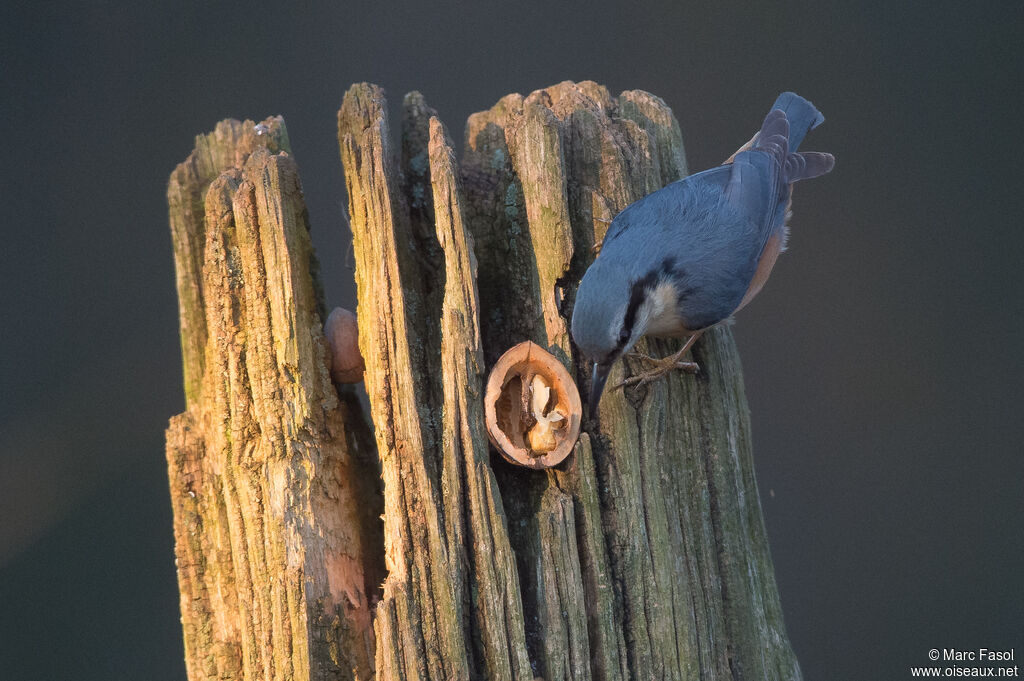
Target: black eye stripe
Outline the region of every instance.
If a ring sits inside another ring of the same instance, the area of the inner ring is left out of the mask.
[[[625,346],[632,334],[639,308],[649,293],[663,280],[669,277],[673,277],[679,279],[685,276],[685,271],[676,267],[676,259],[667,256],[661,263],[659,267],[651,271],[631,284],[630,297],[619,336],[617,345],[613,354],[617,354]]]

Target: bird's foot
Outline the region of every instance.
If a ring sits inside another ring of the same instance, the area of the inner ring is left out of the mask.
[[[690,346],[689,342],[684,348],[668,357],[659,359],[637,352],[631,352],[628,356],[639,359],[654,366],[651,370],[634,375],[619,383],[615,388],[621,388],[632,385],[639,387],[659,379],[673,371],[680,370],[690,373],[698,373],[699,365],[692,361],[685,361],[681,359]]]

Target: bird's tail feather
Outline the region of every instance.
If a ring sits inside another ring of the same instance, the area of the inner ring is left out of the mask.
[[[767,152],[776,158],[783,170],[782,179],[787,184],[824,175],[833,169],[835,160],[831,154],[819,152],[795,152],[797,147],[808,131],[824,120],[823,115],[808,101],[791,92],[781,94],[772,109],[765,118],[755,143],[753,149]]]
[[[781,110],[784,114],[789,123],[788,140],[790,152],[796,152],[808,132],[822,123],[825,119],[823,115],[811,102],[792,92],[785,92],[779,95],[770,111]]]
[[[798,152],[787,156],[785,167],[785,174],[787,181],[791,183],[796,181],[818,177],[831,171],[835,164],[835,160],[832,154],[821,152]]]

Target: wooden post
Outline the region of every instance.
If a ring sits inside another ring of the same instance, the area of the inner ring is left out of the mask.
[[[443,125],[417,92],[405,96],[400,147],[393,148],[383,90],[370,84],[354,85],[345,96],[337,121],[354,239],[360,334],[373,435],[348,392],[336,396],[326,377],[313,267],[297,181],[279,118],[263,123],[264,136],[247,135],[253,124],[222,124],[174,174],[169,192],[179,277],[188,408],[167,431],[189,678],[376,678],[382,681],[501,680],[800,680],[800,670],[786,637],[754,477],[747,408],[738,357],[729,327],[708,332],[694,349],[701,373],[671,376],[638,390],[609,391],[566,462],[547,472],[517,468],[488,449],[482,402],[488,369],[507,348],[529,339],[560,358],[585,395],[588,373],[567,332],[575,289],[610,221],[624,206],[688,172],[679,127],[664,101],[634,90],[614,98],[597,83],[564,83],[524,96],[510,95],[468,120],[463,160],[458,164]],[[372,515],[380,513],[374,453],[383,482],[383,536]],[[678,345],[657,340],[640,349],[665,355]],[[614,371],[609,386],[640,368],[628,362]]]

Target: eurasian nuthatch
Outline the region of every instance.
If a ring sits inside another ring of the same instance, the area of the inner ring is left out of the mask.
[[[577,291],[571,326],[573,339],[581,351],[594,362],[589,408],[593,415],[612,365],[644,335],[690,338],[679,352],[663,360],[652,360],[659,368],[630,381],[643,383],[674,368],[696,370],[696,364],[679,360],[703,331],[728,319],[760,291],[785,245],[792,183],[825,174],[834,167],[834,157],[828,153],[796,152],[806,133],[824,121],[824,116],[808,101],[790,91],[779,95],[756,136],[723,165],[679,180],[631,204],[613,220],[602,243],[600,254],[584,275]]]

